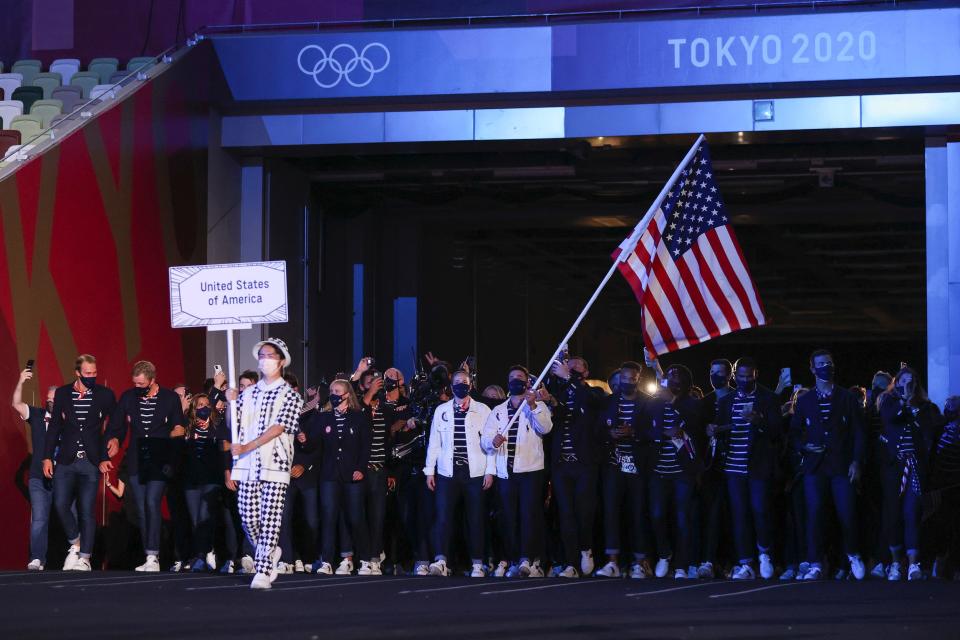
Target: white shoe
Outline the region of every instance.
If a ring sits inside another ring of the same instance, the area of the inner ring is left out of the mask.
[[[434,562],[429,565],[429,575],[436,576],[445,577],[449,575],[449,570],[446,563],[444,559],[441,559]]]
[[[760,571],[761,578],[766,579],[772,578],[774,574],[774,566],[769,555],[769,554],[764,553],[759,555]]]
[[[595,566],[592,554],[592,550],[581,550],[581,556],[580,571],[581,575],[588,576],[593,573]]]
[[[184,570],[185,562],[178,560],[167,570],[172,573],[178,573]]]
[[[908,571],[908,581],[922,580],[923,574],[921,567],[919,563],[910,563]]]
[[[666,576],[669,570],[669,558],[660,558],[657,563],[655,570],[655,574],[657,578],[662,578]]]
[[[334,573],[337,575],[350,575],[353,573],[354,567],[352,559],[349,557],[344,557]]]
[[[371,563],[368,561],[361,561],[360,566],[357,572],[357,576],[367,576],[372,575],[371,570]]]
[[[383,574],[381,567],[382,560],[378,558],[379,559],[372,559],[369,564],[369,575],[374,576],[382,576]]]
[[[288,563],[282,562],[277,564],[277,568],[276,570],[278,575],[289,575],[294,573],[293,566]]]
[[[544,573],[541,566],[539,560],[535,560],[530,566],[528,577],[533,578],[544,578]],[[522,564],[521,566],[521,573],[522,571]]]
[[[878,562],[873,568],[870,573],[871,576],[875,578],[884,579],[886,576],[886,570],[882,562]]]
[[[899,581],[902,579],[901,568],[899,562],[892,562],[889,566],[886,573],[886,579],[889,581]]]
[[[649,576],[646,571],[643,564],[639,562],[634,562],[630,568],[629,577],[636,580],[643,579],[647,579]]]
[[[687,578],[687,572],[682,569],[676,569],[674,573],[674,580],[678,579],[683,580]]]
[[[789,567],[778,577],[782,581],[789,581],[797,579],[799,576],[798,572],[794,568]]]
[[[518,565],[513,564],[506,570],[505,575],[506,578],[514,578],[521,577],[521,573]]]
[[[134,571],[141,572],[160,572],[160,566],[156,555],[146,555],[146,560],[143,564],[136,567]]]
[[[250,588],[256,590],[267,590],[272,588],[272,581],[270,576],[262,573],[256,573],[251,581]]]
[[[811,565],[806,572],[805,572],[797,579],[804,580],[817,580],[821,579],[822,575],[822,571],[821,567],[815,565]]]
[[[280,573],[280,559],[282,555],[282,550],[279,546],[275,546],[270,554],[270,563],[271,569],[268,575],[271,583],[275,581]]]
[[[848,557],[852,574],[856,580],[863,580],[865,576],[865,567],[863,562],[859,555],[849,555]]]
[[[742,564],[735,568],[731,576],[731,580],[752,580],[757,576],[751,566],[747,564]]]
[[[505,577],[507,571],[510,565],[505,561],[500,561],[497,566],[494,570],[492,575],[495,577]]]
[[[73,570],[76,571],[84,571],[88,572],[92,570],[90,559],[81,557],[78,560]]]
[[[249,555],[243,555],[240,561],[243,574],[251,575],[255,573],[255,565],[253,557]]]
[[[234,560],[227,560],[224,564],[220,569],[220,574],[233,574],[235,570],[234,565]]]
[[[486,573],[483,564],[479,563],[473,563],[470,578],[481,578],[486,577]]]
[[[415,569],[415,574],[418,576],[430,576],[429,568],[428,564],[422,562],[418,563]]]
[[[297,573],[304,573],[305,571],[305,567],[303,562],[299,559],[297,559],[294,564],[294,571]]]
[[[333,570],[331,564],[327,562],[322,562],[316,572],[317,574],[324,575],[333,575]]]
[[[574,579],[579,578],[577,571],[572,565],[567,565],[557,576],[561,578]]]
[[[74,570],[76,564],[79,559],[80,548],[78,543],[77,545],[72,545],[68,548],[68,552],[63,565],[63,570],[66,571]]]
[[[702,563],[701,563],[697,570],[697,574],[699,578],[704,579],[713,579],[715,574],[714,573],[714,568],[712,562],[707,561]]]
[[[520,577],[529,577],[531,572],[531,566],[528,560],[524,560],[517,566],[519,573]]]
[[[35,558],[27,565],[27,571],[44,571],[44,566],[40,560]]]
[[[205,559],[207,567],[211,571],[216,571],[217,567],[217,559],[215,553],[211,551],[206,554]]]
[[[619,567],[616,563],[611,561],[606,563],[603,567],[596,571],[595,576],[598,577],[619,578],[621,575]]]

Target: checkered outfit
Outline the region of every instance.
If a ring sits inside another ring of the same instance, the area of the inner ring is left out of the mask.
[[[238,507],[245,533],[255,548],[255,572],[269,575],[274,568],[272,554],[278,543],[292,459],[292,439],[297,434],[302,398],[288,385],[284,383],[271,388],[255,384],[250,394],[242,394],[237,402],[240,430],[238,434],[240,442],[249,442],[264,433],[271,426],[279,423],[283,428],[283,434],[271,442],[272,446],[271,472],[275,478],[277,472],[283,472],[287,482],[262,480],[264,469],[262,454],[263,450],[250,452],[252,467],[246,481],[238,482]],[[255,411],[255,420],[243,420],[244,411]]]

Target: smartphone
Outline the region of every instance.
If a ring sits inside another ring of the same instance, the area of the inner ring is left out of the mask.
[[[786,367],[781,369],[781,378],[785,379],[786,384],[792,384],[792,375],[790,367]]]
[[[214,371],[215,375],[223,373],[223,369],[221,365],[219,364],[215,364],[214,367]]]
[[[372,367],[374,364],[374,359],[370,357],[369,357],[366,359],[368,367]]]
[[[32,371],[34,364],[35,361],[33,359],[29,359],[26,363],[26,364],[25,368],[30,371]]]

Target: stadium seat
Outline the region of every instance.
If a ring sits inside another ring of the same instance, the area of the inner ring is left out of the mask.
[[[74,86],[79,86],[82,90],[82,98],[90,98],[90,92],[94,86],[100,84],[99,74],[87,71],[82,71],[75,73],[71,80],[71,84]]]
[[[147,56],[143,56],[141,57],[135,57],[129,60],[126,66],[126,71],[134,71],[142,68],[151,66],[155,62],[155,58]]]
[[[5,125],[9,125],[13,118],[23,114],[23,106],[22,102],[13,100],[7,101],[0,101],[0,117]]]
[[[28,114],[34,102],[43,98],[43,89],[40,87],[25,85],[16,89],[10,97],[14,100],[22,101],[24,114]]]
[[[41,119],[37,116],[30,114],[26,115],[17,116],[10,125],[11,129],[19,131],[21,135],[22,144],[26,144],[35,140],[44,128]]]
[[[18,89],[22,84],[22,75],[18,73],[9,73],[7,74],[0,74],[0,88],[3,89],[6,99],[10,99],[14,90]]]
[[[15,145],[20,145],[22,139],[20,131],[11,129],[0,130],[0,150],[6,151],[6,150]]]
[[[108,84],[114,85],[115,84],[119,84],[130,75],[129,71],[124,70],[122,71],[118,71],[112,74],[108,80]]]
[[[33,77],[41,72],[42,64],[40,60],[28,59],[24,59],[15,62],[11,70],[13,72],[22,74],[22,85],[32,84]]]
[[[76,107],[84,102],[83,93],[82,88],[74,85],[67,85],[59,87],[53,91],[51,98],[61,100],[63,104],[63,113],[67,114],[73,111]]]
[[[90,98],[93,99],[99,98],[103,100],[115,98],[116,96],[116,90],[113,84],[101,84],[101,85],[94,86],[90,93]]]
[[[44,100],[39,100],[33,104],[30,114],[39,117],[44,128],[49,127],[53,118],[62,114],[63,109],[63,105],[62,101],[55,99],[46,99]]]
[[[41,72],[36,75],[33,80],[30,86],[37,86],[43,88],[43,98],[48,99],[52,97],[53,90],[62,85],[60,73]]]
[[[53,61],[50,66],[49,71],[53,73],[60,73],[62,80],[62,84],[66,85],[70,84],[73,74],[79,71],[80,67],[80,59],[58,59]]]
[[[112,74],[118,70],[119,62],[117,58],[94,58],[88,66],[88,71],[99,74],[101,84],[106,84]]]

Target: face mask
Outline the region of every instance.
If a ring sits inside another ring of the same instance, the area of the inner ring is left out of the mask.
[[[457,383],[452,386],[452,390],[455,397],[461,400],[467,397],[470,389],[470,385],[466,383]]]
[[[96,382],[96,377],[88,377],[80,376],[79,380],[81,383],[87,390],[91,390],[94,386]]]
[[[510,395],[517,396],[522,395],[526,391],[527,385],[526,381],[516,379],[508,381],[508,388]]]
[[[333,408],[337,408],[342,402],[345,396],[334,394],[330,394],[329,399],[330,403]]]
[[[136,395],[142,398],[147,396],[149,392],[149,386],[147,387],[135,387],[135,391]]]
[[[832,380],[834,375],[834,364],[827,364],[815,368],[815,375],[817,379],[827,382]]]
[[[259,370],[266,376],[272,375],[278,371],[280,367],[279,361],[277,360],[266,358],[261,358],[259,361]]]
[[[618,387],[621,395],[632,395],[636,391],[637,385],[628,383],[621,382]]]
[[[668,381],[667,387],[670,392],[675,396],[679,396],[684,395],[686,391],[685,387],[682,382],[676,381]]]
[[[711,374],[710,376],[711,386],[715,389],[725,388],[729,386],[729,379],[727,376],[720,374]]]
[[[756,379],[744,380],[740,380],[738,379],[736,383],[738,390],[744,393],[750,393],[754,391],[756,386]]]
[[[212,412],[210,407],[201,407],[196,410],[196,417],[202,420],[206,420],[210,417]]]

